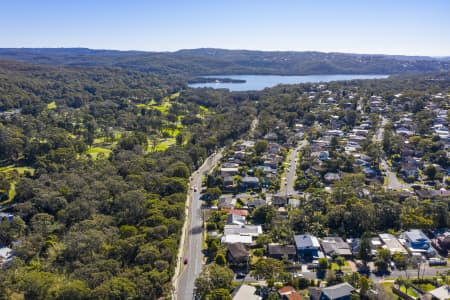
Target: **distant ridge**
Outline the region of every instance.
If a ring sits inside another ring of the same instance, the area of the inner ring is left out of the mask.
[[[154,52],[138,51],[98,50],[86,48],[0,48],[0,59],[21,61],[38,64],[43,64],[73,66],[95,66],[124,68],[159,74],[180,74],[192,76],[205,75],[240,74],[310,75],[317,74],[392,74],[396,73],[446,71],[450,70],[450,57],[409,56],[378,54],[329,53],[310,51],[273,51],[233,50],[210,48],[184,49],[173,52]]]

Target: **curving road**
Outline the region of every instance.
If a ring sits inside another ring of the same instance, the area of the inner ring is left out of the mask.
[[[301,149],[309,143],[305,140],[302,140],[292,152],[290,153],[288,161],[289,161],[289,164],[287,168],[285,181],[282,182],[280,189],[281,192],[288,196],[292,194],[295,194],[295,187],[296,171],[298,154]]]
[[[202,166],[197,171],[192,174],[189,186],[188,196],[186,204],[186,219],[182,234],[178,258],[178,262],[173,281],[172,299],[179,300],[192,300],[194,297],[194,289],[195,279],[198,277],[202,270],[203,257],[202,250],[202,242],[203,224],[200,195],[203,175],[211,171],[217,164],[222,157],[221,151],[207,158]],[[185,266],[184,262],[186,257],[188,262]]]
[[[387,162],[385,158],[381,158],[380,167],[385,173],[387,180],[386,188],[390,190],[401,190],[410,188],[411,185],[400,181],[395,173],[391,171],[391,169]],[[373,137],[373,142],[376,142],[381,143],[383,139],[384,133],[384,127],[387,123],[388,122],[386,118],[382,116],[381,117],[381,123],[376,133]]]

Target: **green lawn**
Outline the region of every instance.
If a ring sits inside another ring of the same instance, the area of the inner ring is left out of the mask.
[[[98,156],[101,154],[105,157],[103,158],[108,158],[110,155],[112,151],[109,149],[98,147],[90,147],[86,152],[86,154],[88,154],[95,160],[99,158]]]
[[[417,284],[417,287],[424,291],[425,292],[429,292],[437,288],[433,285],[429,283],[426,284]]]
[[[404,286],[402,286],[400,287],[400,291],[401,291],[412,297],[415,297],[416,298],[420,296],[416,293],[414,289],[410,288],[409,287],[407,291]]]
[[[342,271],[351,270],[350,266],[347,260],[346,262],[345,260],[344,265],[341,269]],[[332,271],[336,271],[339,270],[339,265],[337,263],[333,262],[331,264],[331,269]]]

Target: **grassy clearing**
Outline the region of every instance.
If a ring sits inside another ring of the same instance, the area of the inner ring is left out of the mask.
[[[102,157],[107,159],[110,155],[112,151],[109,149],[98,147],[91,147],[93,148],[89,148],[86,152],[86,154],[90,155],[94,160],[98,159]],[[100,157],[98,156],[102,156]]]
[[[181,131],[177,128],[173,129],[169,128],[165,129],[162,131],[168,134],[172,137],[176,137],[180,132]]]
[[[149,141],[147,149],[147,152],[161,151],[165,151],[166,150],[171,146],[175,144],[176,142],[175,138],[168,138],[164,139],[160,139],[156,145],[154,147],[151,141]]]
[[[14,199],[16,195],[16,191],[15,186],[16,188],[16,182],[14,181],[10,183],[9,193],[8,194],[8,198],[7,202],[10,202],[14,200],[12,199]]]
[[[16,179],[13,174],[14,173],[18,174],[20,176],[24,175],[26,171],[32,175],[33,175],[35,171],[35,169],[30,167],[22,166],[23,167],[19,167],[12,165],[8,165],[10,166],[1,167],[0,169],[0,173],[5,173],[10,181],[9,183],[10,185],[8,193],[8,199],[7,199],[1,203],[3,205],[13,201],[16,195]]]
[[[47,109],[56,109],[57,106],[55,101],[51,101],[53,102],[47,104]]]
[[[150,107],[153,109],[159,110],[162,113],[167,113],[171,105],[169,102],[164,102],[160,105],[154,105]]]
[[[20,175],[22,175],[26,172],[28,172],[32,174],[34,174],[35,169],[32,169],[34,168],[23,166],[25,167],[17,167],[13,165],[8,165],[10,166],[1,167],[0,169],[0,173],[5,173],[16,172]]]
[[[209,112],[209,109],[207,107],[200,105],[199,108],[202,112],[207,113]]]
[[[175,93],[171,95],[170,95],[169,99],[170,97],[170,100],[173,100],[179,97],[180,96],[180,92],[177,92]]]

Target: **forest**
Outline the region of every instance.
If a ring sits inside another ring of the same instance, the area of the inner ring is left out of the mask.
[[[387,74],[415,72],[450,71],[450,62],[448,57],[438,58],[419,56],[377,55],[312,52],[230,50],[206,48],[168,52],[119,51],[105,50],[95,50],[83,48],[57,48],[41,49],[25,48],[19,49],[5,48],[0,50],[0,59],[16,60],[33,63],[57,65],[80,66],[117,67],[164,75],[177,74],[193,77],[202,75],[253,74],[288,75],[339,74]]]
[[[14,216],[12,221],[4,219],[0,223],[0,244],[14,248],[15,256],[10,266],[0,274],[0,297],[7,299],[155,299],[167,295],[176,261],[180,232],[184,219],[187,182],[191,172],[215,149],[229,143],[247,131],[256,111],[248,102],[247,98],[234,96],[224,91],[184,90],[184,84],[173,77],[157,77],[136,71],[107,68],[67,68],[1,61],[0,66],[0,181],[1,208]]]

